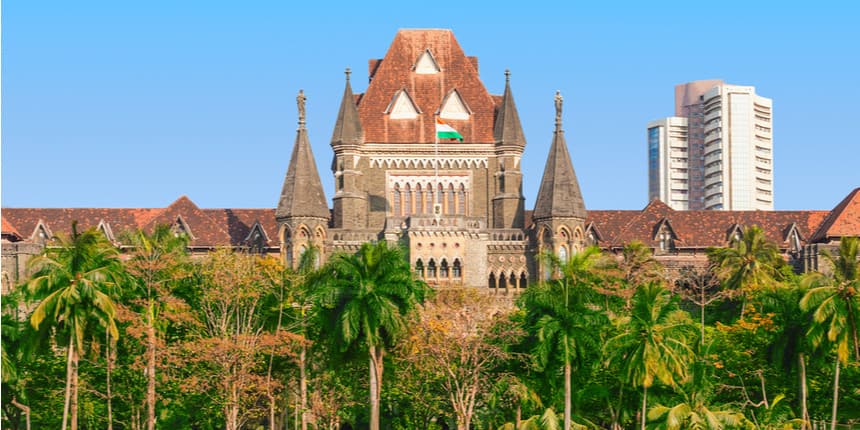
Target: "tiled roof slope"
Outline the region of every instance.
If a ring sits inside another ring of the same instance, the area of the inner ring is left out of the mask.
[[[77,221],[80,229],[96,228],[102,221],[108,225],[117,240],[123,231],[133,231],[139,228],[149,230],[159,224],[173,225],[180,217],[187,226],[192,236],[191,246],[200,247],[231,246],[244,246],[254,224],[258,222],[268,240],[267,246],[278,246],[278,231],[274,209],[201,209],[186,196],[182,196],[166,208],[127,209],[123,208],[69,208],[65,209],[25,208],[3,208],[3,233],[6,234],[7,226],[20,226],[19,235],[26,240],[35,238],[36,229],[41,221],[52,234],[68,234],[71,230],[72,221]]]
[[[434,115],[439,109],[443,99],[451,90],[456,90],[472,113],[468,120],[445,120],[462,134],[466,143],[493,143],[495,103],[479,78],[476,62],[466,56],[450,30],[423,29],[419,30],[399,30],[384,58],[380,62],[370,61],[371,81],[358,106],[359,114],[365,135],[364,141],[370,143],[434,143],[435,128]],[[399,90],[405,90],[421,112],[416,119],[391,119],[385,111]],[[421,55],[428,50],[442,71],[430,74],[418,74],[412,68]]]
[[[812,236],[812,240],[817,241],[824,241],[830,238],[849,236],[856,236],[860,230],[860,188],[856,188],[831,211]]]
[[[725,246],[734,225],[743,227],[757,225],[762,228],[767,239],[781,246],[787,246],[787,234],[792,225],[796,225],[798,232],[803,240],[808,240],[826,215],[828,211],[675,211],[659,200],[654,200],[641,211],[611,211],[591,210],[585,224],[593,223],[603,237],[603,246],[620,247],[632,241],[637,240],[651,246],[659,246],[658,242],[655,238],[655,229],[661,221],[667,221],[677,237],[676,248],[701,248]],[[854,234],[860,233],[859,228]]]
[[[0,219],[2,219],[2,230],[0,233],[4,236],[10,236],[15,238],[16,240],[22,238],[18,232],[14,227],[14,226],[9,223],[4,215],[0,215]]]

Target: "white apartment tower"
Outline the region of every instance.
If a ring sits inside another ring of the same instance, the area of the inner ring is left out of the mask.
[[[648,123],[649,199],[658,198],[676,210],[773,210],[773,153],[772,130],[772,100],[756,95],[754,87],[730,85],[718,80],[692,82],[676,86],[675,116]]]

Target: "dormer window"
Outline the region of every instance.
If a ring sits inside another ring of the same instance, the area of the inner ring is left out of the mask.
[[[677,237],[668,219],[663,218],[657,225],[654,231],[654,235],[653,240],[657,242],[659,252],[671,252],[675,251],[675,242]]]
[[[471,114],[471,111],[462,98],[457,90],[451,90],[443,100],[440,110],[440,117],[444,119],[463,120],[468,120]]]
[[[413,119],[417,118],[420,112],[405,89],[396,92],[385,112],[388,114],[391,119]]]
[[[427,49],[420,55],[413,67],[414,72],[417,74],[434,74],[439,72],[440,68],[438,64],[429,49]]]

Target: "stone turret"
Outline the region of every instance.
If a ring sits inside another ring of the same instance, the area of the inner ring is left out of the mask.
[[[533,214],[537,244],[539,252],[552,252],[564,261],[572,253],[578,251],[583,245],[583,227],[587,214],[577,178],[569,154],[562,127],[562,98],[559,91],[555,97],[556,114],[555,129],[552,143],[550,148]]]
[[[331,145],[334,151],[334,156],[332,167],[335,183],[335,195],[333,199],[333,228],[360,229],[367,227],[367,194],[364,190],[363,175],[358,165],[360,157],[359,149],[363,141],[363,131],[355,99],[350,82],[350,69],[346,68],[346,81],[343,96],[331,141]]]
[[[522,174],[520,168],[520,161],[526,142],[510,86],[510,72],[505,70],[506,80],[505,90],[500,104],[497,110],[494,128],[494,137],[498,155],[498,169],[495,175],[495,193],[492,201],[493,207],[493,228],[524,228],[524,198],[522,194]]]
[[[296,137],[289,165],[275,214],[279,227],[281,246],[285,264],[289,267],[296,267],[301,254],[311,247],[318,248],[321,262],[324,258],[324,247],[330,214],[310,144],[306,127],[305,108],[305,96],[301,90],[297,97],[299,119]]]

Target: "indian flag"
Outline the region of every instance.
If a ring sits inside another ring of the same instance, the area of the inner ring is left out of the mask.
[[[442,139],[457,139],[462,142],[463,138],[461,134],[456,130],[452,127],[447,124],[437,117],[436,120],[436,130],[437,138]]]

